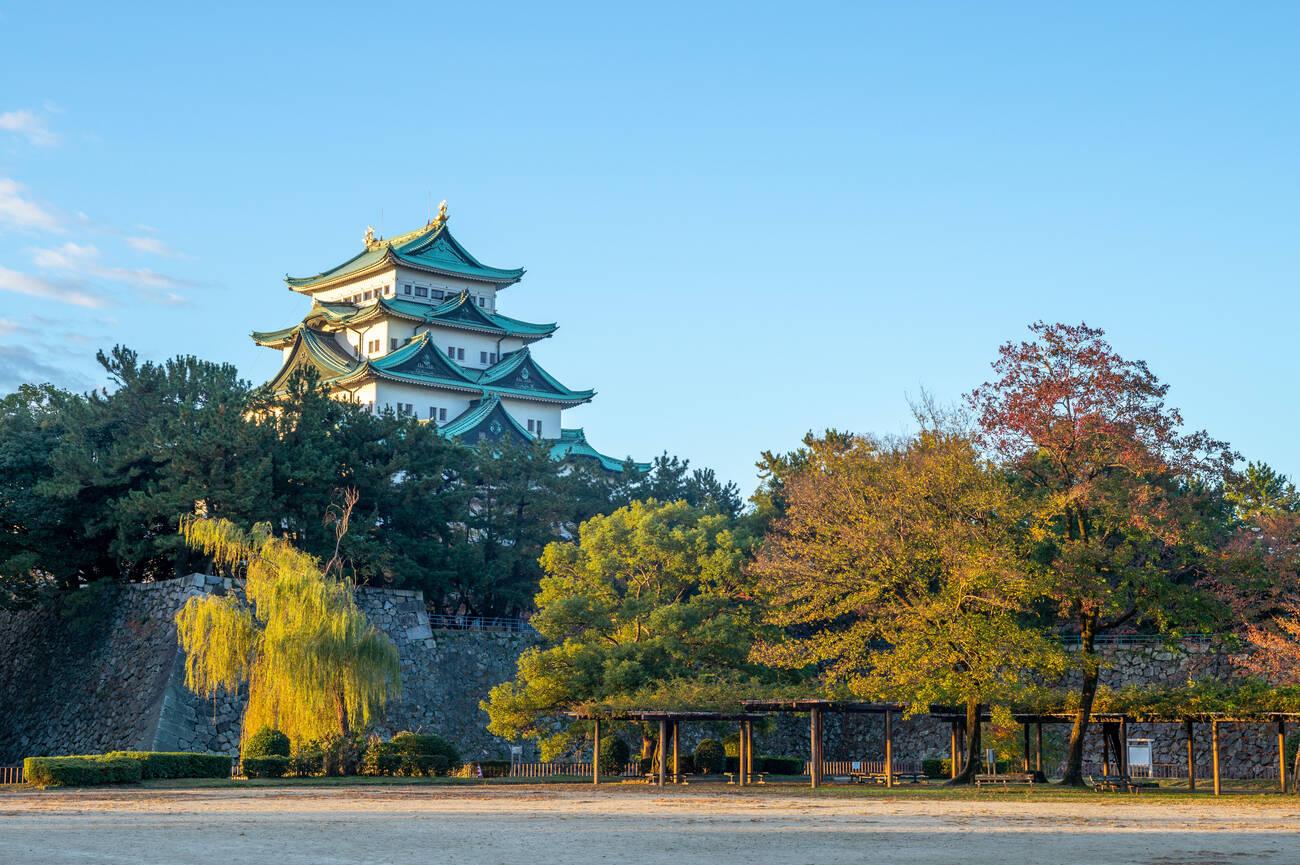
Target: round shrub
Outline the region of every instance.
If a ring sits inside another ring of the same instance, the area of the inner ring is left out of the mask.
[[[630,748],[624,740],[615,736],[608,736],[601,739],[600,744],[600,773],[606,775],[620,775],[630,760],[631,752]]]
[[[424,734],[409,732],[400,732],[392,737],[391,743],[403,758],[404,768],[403,773],[426,774],[422,767],[428,762],[413,758],[432,756],[440,756],[446,759],[446,767],[459,767],[463,762],[458,750],[447,740],[438,734]]]
[[[715,739],[704,739],[696,747],[694,754],[694,764],[696,771],[702,774],[718,773],[723,772],[726,760],[726,753],[722,744]]]
[[[289,739],[284,733],[277,729],[269,727],[263,727],[255,732],[242,743],[241,756],[246,759],[250,757],[255,758],[274,756],[289,758],[291,754],[291,744]]]

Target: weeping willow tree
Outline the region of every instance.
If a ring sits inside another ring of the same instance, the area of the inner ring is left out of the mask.
[[[372,626],[355,602],[353,581],[345,578],[337,555],[326,565],[272,534],[269,525],[259,523],[249,532],[224,519],[188,517],[181,520],[180,531],[189,546],[213,559],[215,565],[245,575],[244,600],[231,596],[192,597],[177,615],[179,641],[186,655],[186,686],[210,698],[221,691],[232,692],[247,683],[248,703],[243,722],[245,734],[267,725],[281,730],[295,743],[363,730],[380,716],[389,698],[400,691],[399,656],[393,641]],[[352,495],[335,525],[341,540],[354,499]]]

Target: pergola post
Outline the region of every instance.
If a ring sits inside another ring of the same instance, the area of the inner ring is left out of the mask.
[[[1196,788],[1196,774],[1194,740],[1194,723],[1190,718],[1184,721],[1187,740],[1188,786],[1189,792],[1194,792]]]
[[[810,775],[811,788],[815,789],[821,786],[822,778],[822,709],[815,706],[810,709],[810,754],[811,758]]]
[[[1277,722],[1278,779],[1280,792],[1285,793],[1287,789],[1286,764],[1285,761],[1285,745],[1286,725],[1284,719],[1279,718]]]
[[[1119,753],[1117,756],[1117,762],[1119,766],[1119,774],[1127,779],[1129,775],[1128,734],[1127,731],[1127,716],[1122,716],[1118,724],[1117,733],[1117,749]]]
[[[1101,725],[1103,738],[1103,775],[1110,775],[1110,730],[1108,722]]]
[[[592,754],[593,776],[593,785],[599,785],[600,781],[600,719],[594,719],[593,745]]]
[[[665,782],[667,755],[668,723],[666,719],[661,719],[659,728],[658,768],[656,782],[659,787],[664,786]]]
[[[679,731],[680,721],[674,720],[672,724],[672,756],[673,764],[672,768],[673,778],[673,783],[677,784],[681,782],[681,778],[679,752]]]
[[[1041,774],[1044,771],[1043,766],[1043,725],[1040,720],[1036,725],[1036,740],[1035,763],[1036,771]]]
[[[1211,721],[1211,736],[1213,791],[1215,796],[1221,795],[1220,761],[1219,756],[1219,721],[1215,719]]]
[[[950,723],[950,778],[954,779],[959,775],[958,754],[958,729],[956,720]]]
[[[1030,726],[1028,722],[1023,722],[1023,752],[1022,771],[1026,773],[1030,772]]]
[[[746,748],[745,723],[742,719],[739,723],[739,734],[737,752],[737,782],[739,786],[743,786],[747,783],[746,760]]]
[[[892,713],[887,709],[884,713],[884,771],[886,788],[892,788],[894,784],[893,761],[893,740]]]
[[[747,783],[751,784],[755,784],[754,775],[755,758],[754,749],[754,739],[752,725],[753,721],[748,719],[744,722],[745,728],[744,735],[746,743],[746,773]]]

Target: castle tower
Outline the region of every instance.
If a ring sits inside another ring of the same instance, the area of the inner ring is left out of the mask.
[[[570,389],[547,372],[534,357],[531,346],[555,333],[558,325],[523,322],[497,313],[499,293],[522,278],[525,270],[490,267],[479,262],[451,235],[445,201],[434,218],[420,229],[386,240],[367,228],[362,251],[334,268],[310,277],[285,277],[289,289],[310,297],[313,305],[302,322],[286,329],[251,334],[258,344],[283,351],[283,365],[269,385],[280,389],[298,368],[312,367],[335,397],[362,404],[372,411],[389,410],[435,424],[443,435],[471,443],[483,440],[546,441],[557,459],[568,456],[595,459],[609,471],[621,471],[624,463],[599,453],[587,443],[582,429],[563,429],[562,412],[592,400],[595,391]]]

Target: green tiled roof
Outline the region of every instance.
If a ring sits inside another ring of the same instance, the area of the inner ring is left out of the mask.
[[[451,234],[444,218],[438,217],[422,229],[388,240],[379,239],[368,244],[366,249],[336,267],[308,277],[284,277],[292,289],[308,289],[321,286],[394,263],[399,263],[419,270],[465,278],[492,284],[499,288],[519,281],[525,273],[523,268],[505,269],[484,265],[472,256]]]
[[[551,449],[551,457],[557,460],[568,458],[594,459],[608,472],[623,472],[630,458],[621,461],[601,453],[593,448],[587,441],[582,427],[574,429],[562,429],[560,439],[556,440]],[[643,474],[649,472],[651,463],[632,462],[633,470]]]
[[[521,426],[502,405],[499,396],[490,393],[485,398],[474,403],[464,412],[439,429],[440,434],[448,438],[458,438],[469,443],[485,439],[496,441],[508,437],[527,443],[535,442],[535,437]]]
[[[277,388],[292,369],[305,360],[311,362],[331,384],[347,387],[359,384],[371,378],[380,378],[417,385],[474,393],[497,394],[520,399],[572,406],[587,402],[595,396],[594,390],[575,391],[564,386],[533,360],[527,348],[508,354],[496,364],[484,370],[466,368],[452,360],[435,345],[427,332],[420,334],[396,350],[376,359],[358,360],[350,357],[331,335],[300,325],[293,336],[295,348],[274,381]]]
[[[415,322],[532,340],[548,337],[559,328],[555,323],[531,323],[487,312],[474,303],[474,298],[467,291],[435,305],[401,298],[379,298],[376,303],[360,305],[315,303],[304,321],[326,329],[360,326],[389,316]],[[278,334],[282,331],[274,331],[267,334]]]
[[[309,366],[317,370],[323,381],[333,381],[353,370],[358,362],[349,356],[330,334],[322,333],[300,325],[293,339],[292,350],[279,371],[268,385],[277,390],[284,386],[292,372],[303,366]]]

